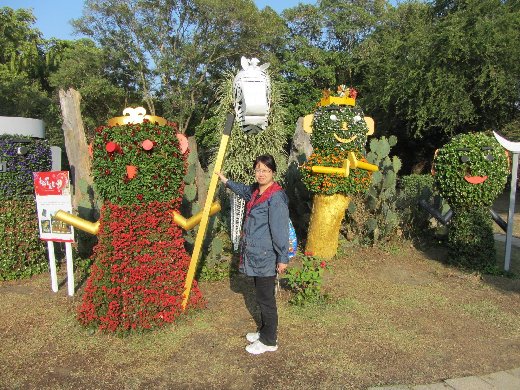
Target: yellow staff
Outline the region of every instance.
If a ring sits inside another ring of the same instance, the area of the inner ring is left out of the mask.
[[[190,263],[185,283],[184,298],[182,303],[182,307],[184,310],[188,301],[196,269],[197,264],[201,251],[204,238],[206,231],[214,196],[218,182],[218,177],[215,173],[221,171],[227,145],[234,121],[234,114],[228,114],[225,126],[221,140],[217,156],[206,199],[202,214],[200,225],[198,230]]]

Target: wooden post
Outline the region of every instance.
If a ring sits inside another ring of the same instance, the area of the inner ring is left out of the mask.
[[[73,209],[77,209],[82,197],[89,197],[87,193],[83,194],[78,183],[83,179],[90,187],[93,182],[91,174],[91,160],[88,150],[88,145],[81,115],[80,106],[81,97],[80,93],[71,88],[66,92],[60,89],[59,94],[60,103],[63,120],[62,128],[64,133],[65,146],[68,159],[71,169],[71,180],[74,187],[72,202]],[[83,219],[89,217],[80,215]]]

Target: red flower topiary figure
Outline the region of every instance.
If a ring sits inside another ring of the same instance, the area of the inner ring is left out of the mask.
[[[120,124],[116,121],[114,126],[97,128],[93,146],[93,173],[96,190],[103,200],[99,224],[98,243],[94,249],[92,270],[86,285],[78,317],[83,325],[113,332],[123,332],[156,328],[173,321],[181,313],[185,280],[190,258],[185,249],[181,229],[172,222],[171,211],[179,209],[184,188],[183,179],[186,166],[187,142],[183,135],[176,134],[174,125],[166,124],[162,118],[147,117],[140,124]],[[199,288],[194,284],[187,307],[199,307],[204,304]]]

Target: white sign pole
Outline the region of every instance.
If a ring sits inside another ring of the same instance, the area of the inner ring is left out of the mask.
[[[66,248],[68,295],[70,296],[74,295],[74,273],[71,242],[74,242],[74,232],[72,227],[54,218],[54,215],[60,210],[72,212],[70,185],[69,174],[67,171],[51,171],[47,172],[35,172],[33,173],[40,238],[48,242],[49,261],[51,274],[52,291],[58,292],[58,287],[56,267],[56,261],[54,251],[54,241],[61,242],[65,242]]]
[[[512,169],[511,186],[509,206],[505,250],[505,255],[504,270],[509,271],[510,267],[512,239],[514,216],[515,203],[516,199],[516,192],[518,167],[520,148],[520,142],[513,142],[504,138],[495,132],[493,132],[496,139],[506,150],[512,152],[513,156]]]
[[[68,295],[73,297],[74,293],[74,271],[73,264],[72,251],[72,247],[70,242],[65,242],[66,254],[67,273],[68,291]]]
[[[56,261],[54,251],[54,245],[52,241],[47,241],[48,250],[49,256],[49,260],[51,279],[51,287],[53,292],[58,292],[57,272],[56,267]]]
[[[507,228],[506,241],[504,269],[507,273],[510,269],[511,257],[511,252],[512,238],[514,218],[515,204],[516,195],[517,177],[518,170],[519,152],[513,152],[512,175],[511,180],[510,203],[509,201],[508,221]]]

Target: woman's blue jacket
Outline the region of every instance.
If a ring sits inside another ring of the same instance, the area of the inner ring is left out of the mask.
[[[239,270],[249,276],[276,276],[276,263],[288,263],[289,230],[288,226],[289,222],[288,199],[284,191],[280,190],[273,193],[268,200],[254,205],[251,209],[249,214],[244,217],[240,246],[241,254]],[[251,199],[253,192],[258,188],[258,184],[246,185],[228,180],[226,186],[247,202]]]

